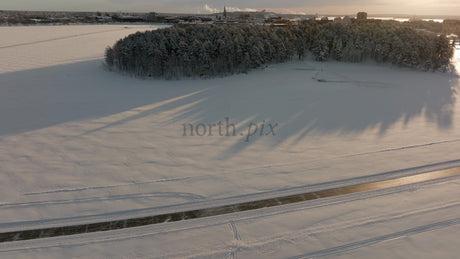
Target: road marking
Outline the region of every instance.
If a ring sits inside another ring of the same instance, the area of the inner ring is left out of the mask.
[[[222,215],[265,208],[326,198],[389,188],[418,183],[447,177],[460,175],[460,167],[448,169],[386,180],[353,185],[311,192],[247,202],[215,207],[178,212],[144,217],[77,225],[47,228],[16,231],[0,233],[0,243],[7,242],[20,241],[73,235],[114,230],[144,226],[169,222],[174,222]]]

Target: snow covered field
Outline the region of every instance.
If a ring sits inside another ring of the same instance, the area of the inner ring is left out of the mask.
[[[242,75],[206,80],[160,81],[127,77],[105,70],[102,59],[105,47],[135,31],[153,29],[146,25],[99,25],[87,26],[0,27],[0,232],[156,214],[311,191],[452,167],[460,165],[460,108],[457,93],[460,83],[457,75],[415,71],[372,64],[319,63],[306,60],[274,65]],[[156,257],[268,258],[324,256],[350,258],[387,257],[454,258],[459,253],[460,207],[459,177],[411,186],[334,198],[218,217],[118,231],[32,241],[0,244],[0,258],[111,257],[145,258]],[[227,118],[231,135],[235,124],[235,136],[226,136]],[[190,124],[194,130],[194,136],[189,132]],[[224,135],[219,132],[220,121]]]

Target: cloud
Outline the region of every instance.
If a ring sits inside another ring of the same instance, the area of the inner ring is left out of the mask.
[[[304,12],[299,10],[291,9],[286,9],[283,8],[274,10],[275,11],[278,13],[285,14],[302,15],[306,15],[308,14]]]
[[[210,6],[211,5],[205,4],[203,8],[205,12],[213,13],[217,13],[223,11],[221,10],[219,11],[218,9]]]
[[[241,8],[233,6],[225,6],[226,10],[230,12],[256,12],[259,10],[252,8]],[[219,9],[207,4],[206,3],[203,7],[203,9],[205,12],[212,13],[218,13],[223,12],[223,7]]]
[[[249,8],[243,8],[243,9],[236,7],[229,6],[225,8],[227,9],[227,10],[231,12],[237,12],[241,11],[246,12],[254,12],[258,11],[257,9]]]

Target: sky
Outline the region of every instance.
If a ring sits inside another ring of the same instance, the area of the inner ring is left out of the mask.
[[[248,0],[0,0],[0,10],[20,10],[63,11],[98,11],[157,12],[164,13],[168,12],[199,13],[209,13],[222,10],[225,4],[231,11],[246,10],[250,11],[263,10],[281,12],[286,13],[313,14],[317,13],[322,14],[354,14],[360,11],[365,11],[371,14],[397,14],[420,15],[460,15],[460,0],[369,0],[367,1],[359,0]]]

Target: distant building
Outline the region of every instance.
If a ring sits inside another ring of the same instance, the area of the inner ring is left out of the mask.
[[[353,18],[349,16],[345,16],[343,19],[343,22],[346,23],[352,23],[354,19],[355,18]]]
[[[452,19],[447,19],[443,21],[443,28],[447,31],[455,32],[460,35],[460,20]]]
[[[359,12],[357,15],[357,19],[360,20],[367,20],[368,14],[365,12]]]
[[[226,22],[228,19],[228,14],[226,8],[226,6],[224,6],[224,9],[222,13],[218,13],[216,17],[218,21],[220,21],[222,23],[226,23]]]
[[[112,17],[110,16],[104,16],[100,15],[102,16],[96,16],[96,21],[99,23],[105,23],[112,22]]]
[[[332,21],[334,20],[330,20],[329,17],[325,16],[323,17],[319,20],[316,20],[315,18],[315,23],[318,24],[326,24],[334,22]]]
[[[158,21],[157,17],[157,13],[155,12],[151,12],[145,15],[145,21],[150,22],[156,22]]]
[[[178,17],[174,16],[168,16],[164,18],[164,21],[167,23],[176,24],[174,23],[178,23],[182,20]]]
[[[144,18],[139,16],[129,15],[125,15],[123,16],[119,16],[117,19],[118,22],[125,22],[129,23],[138,22],[144,22]]]
[[[452,19],[446,19],[442,22],[446,25],[460,25],[460,20]]]

